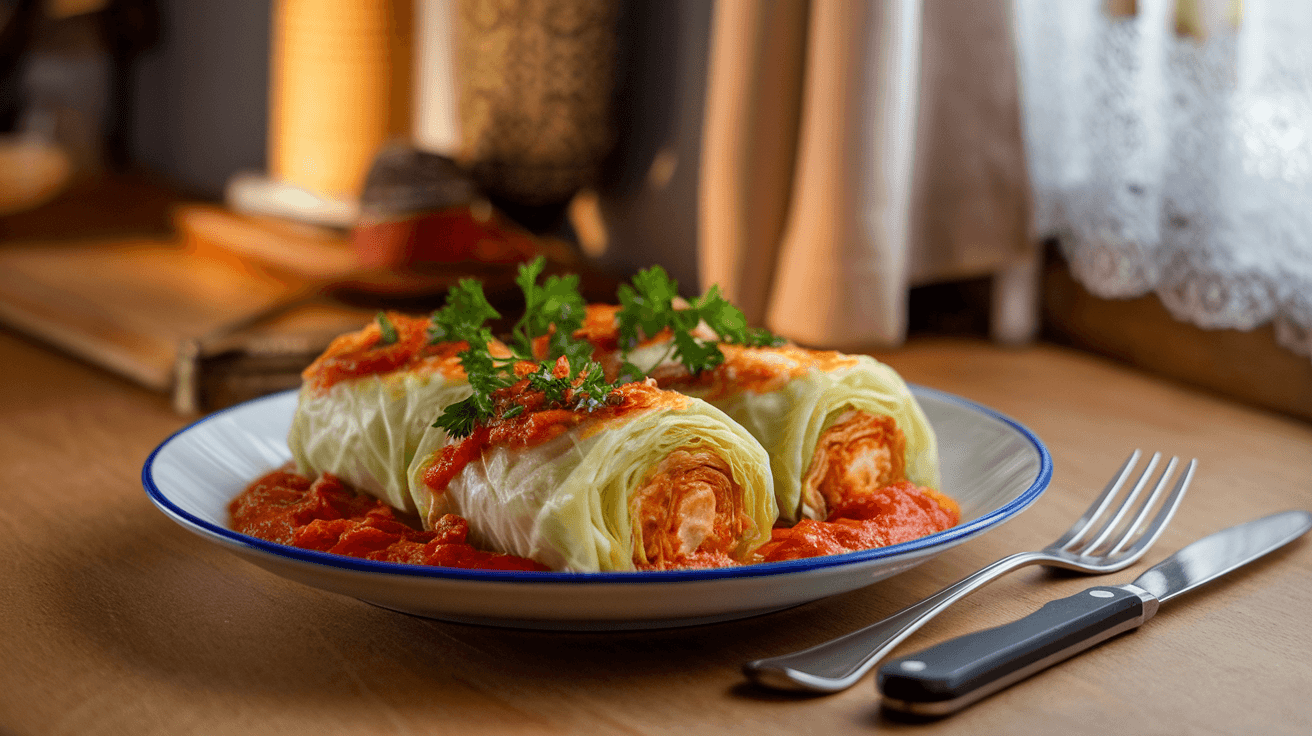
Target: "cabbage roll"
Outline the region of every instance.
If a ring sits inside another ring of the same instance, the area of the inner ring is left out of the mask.
[[[305,371],[288,441],[298,472],[312,477],[327,472],[405,512],[415,512],[406,474],[422,436],[447,406],[468,397],[471,391],[457,354],[467,346],[462,342],[428,343],[428,319],[389,313],[386,321],[395,334],[385,336],[379,320],[336,339]]]
[[[719,408],[761,442],[769,455],[781,520],[790,524],[804,518],[823,520],[845,502],[903,480],[936,490],[940,485],[937,441],[931,425],[902,378],[890,367],[868,356],[805,349],[796,346],[750,347],[720,343],[725,359],[720,366],[694,376],[670,356],[669,334],[645,340],[628,353],[628,360],[666,388],[700,398]],[[621,361],[614,321],[615,306],[594,305],[578,335],[591,341],[608,374],[619,373]]]
[[[529,408],[513,418],[496,420],[462,440],[451,439],[437,427],[425,434],[409,473],[411,494],[426,526],[435,527],[446,513],[467,519],[472,543],[484,549],[533,559],[554,570],[585,572],[649,570],[732,565],[748,561],[752,552],[769,539],[777,511],[768,458],[760,443],[721,411],[703,401],[657,388],[653,381],[619,386],[602,407],[586,410]]]

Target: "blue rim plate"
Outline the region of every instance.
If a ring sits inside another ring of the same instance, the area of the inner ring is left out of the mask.
[[[539,573],[448,569],[371,561],[294,548],[243,535],[227,528],[227,505],[250,481],[290,459],[285,440],[296,404],[295,390],[251,400],[208,416],[171,435],[152,452],[143,466],[142,483],[153,504],[181,526],[278,575],[402,612],[452,621],[529,628],[606,630],[682,626],[752,616],[862,587],[903,571],[1011,519],[1037,500],[1051,481],[1051,458],[1044,444],[1026,427],[991,409],[942,391],[912,386],[939,438],[944,490],[962,506],[962,523],[951,529],[903,544],[835,556],[723,569],[628,573]]]

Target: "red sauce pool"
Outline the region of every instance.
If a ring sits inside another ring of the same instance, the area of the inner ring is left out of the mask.
[[[533,560],[478,550],[467,542],[468,523],[458,516],[448,515],[439,519],[433,530],[424,531],[402,520],[393,509],[373,497],[354,491],[328,473],[314,481],[294,473],[275,471],[257,480],[229,504],[232,529],[268,541],[301,548],[372,560],[469,569],[544,571],[548,569]]]
[[[804,519],[791,527],[774,529],[770,540],[756,551],[760,562],[774,562],[871,549],[913,540],[953,527],[959,522],[960,514],[956,503],[944,495],[902,480],[868,495],[861,496],[835,508],[825,521]]]
[[[468,569],[542,571],[549,569],[530,559],[478,550],[467,542],[468,524],[464,518],[449,514],[438,520],[433,530],[420,530],[417,520],[401,518],[395,510],[375,498],[356,492],[328,473],[313,481],[294,473],[276,470],[255,481],[228,505],[233,530],[279,544],[372,560]],[[902,481],[839,508],[825,521],[805,520],[790,528],[775,528],[771,540],[758,549],[751,562],[771,562],[837,554],[901,543],[952,527],[960,520],[956,504],[941,494]],[[689,559],[688,568],[728,567],[738,564],[721,554],[706,554]]]

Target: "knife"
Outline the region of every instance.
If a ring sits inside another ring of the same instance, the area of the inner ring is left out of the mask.
[[[883,665],[876,679],[884,708],[918,715],[945,716],[1114,636],[1142,625],[1157,612],[1159,605],[1250,562],[1298,538],[1312,528],[1312,513],[1294,509],[1224,529],[1190,544],[1140,575],[1133,583],[1117,586],[1097,586],[1067,598],[1051,601],[1025,618],[991,629],[975,632]]]

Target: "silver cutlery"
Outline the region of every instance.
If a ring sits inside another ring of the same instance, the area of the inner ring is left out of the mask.
[[[1150,521],[1147,517],[1166,490],[1179,460],[1172,457],[1149,496],[1136,506],[1162,456],[1155,452],[1130,492],[1116,506],[1112,505],[1140,458],[1142,453],[1136,449],[1094,502],[1062,536],[1042,550],[1018,553],[1004,558],[877,623],[822,644],[798,652],[748,662],[742,667],[745,674],[758,684],[777,689],[831,693],[851,687],[898,644],[947,607],[996,578],[1019,568],[1039,564],[1092,574],[1103,574],[1121,570],[1137,561],[1157,539],[1171,519],[1193,477],[1198,461],[1192,459]],[[1137,512],[1129,524],[1122,523],[1135,508]]]
[[[894,660],[880,668],[877,681],[886,708],[920,715],[945,716],[1112,637],[1142,625],[1158,611],[1159,605],[1250,562],[1290,542],[1312,529],[1312,514],[1305,511],[1287,511],[1225,529],[1190,544],[1142,574],[1128,585],[1094,587],[1075,595],[1048,603],[1029,616],[1005,625],[959,637],[913,655]]]

